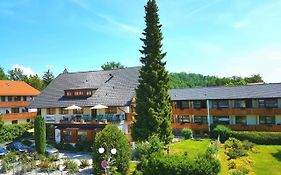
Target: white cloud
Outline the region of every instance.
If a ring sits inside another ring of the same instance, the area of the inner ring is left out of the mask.
[[[53,69],[57,67],[56,65],[46,65],[44,66],[48,69]]]
[[[269,48],[264,48],[258,49],[247,54],[241,55],[240,55],[227,59],[222,63],[218,65],[219,69],[216,71],[220,71],[216,73],[220,75],[221,76],[230,76],[234,75],[245,76],[250,76],[254,74],[260,74],[267,83],[274,82],[281,82],[281,77],[278,75],[281,75],[281,47],[273,47]]]
[[[30,67],[25,67],[21,65],[17,64],[13,65],[12,64],[12,69],[18,68],[22,70],[23,72],[23,74],[28,75],[35,75],[35,74]]]
[[[128,31],[128,32],[136,34],[141,34],[142,32],[143,31],[138,28],[124,23],[118,21],[114,19],[110,16],[102,14],[98,14],[98,16],[105,20],[110,24],[114,26],[112,27],[116,27],[122,30]]]

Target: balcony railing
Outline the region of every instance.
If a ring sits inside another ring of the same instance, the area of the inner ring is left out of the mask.
[[[281,108],[223,108],[219,109],[215,108],[211,108],[210,110],[210,114],[212,115],[216,115],[220,116],[221,115],[244,115],[242,116],[249,115],[281,115]],[[173,114],[180,115],[207,115],[207,110],[206,108],[196,109],[178,109],[174,108],[173,110]]]
[[[8,101],[4,102],[0,102],[0,108],[12,108],[25,107],[29,106],[31,103],[31,101]]]
[[[25,119],[34,118],[37,114],[37,112],[25,112],[23,113],[18,113],[6,114],[2,115],[4,121],[5,120],[10,120]]]
[[[45,122],[48,123],[73,123],[71,124],[78,123],[90,123],[101,122],[105,123],[110,122],[115,123],[119,123],[123,120],[125,119],[125,115],[121,114],[106,114],[94,116],[82,114],[76,114],[74,115],[50,115],[44,116]]]
[[[204,124],[188,123],[181,123],[183,124],[179,123],[172,123],[172,128],[174,129],[178,129],[189,128],[195,131],[208,131],[208,124]]]

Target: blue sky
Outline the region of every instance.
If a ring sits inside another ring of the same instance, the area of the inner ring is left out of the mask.
[[[141,33],[145,26],[144,21],[144,6],[147,1],[139,0],[51,0],[46,1],[32,0],[0,0],[0,66],[7,70],[17,67],[22,68],[27,75],[36,73],[40,75],[49,68],[57,75],[66,68],[70,71],[98,70],[102,64],[108,61],[118,61],[127,66],[140,66],[139,59],[141,55],[138,50],[143,46],[139,38],[143,37]],[[160,21],[163,25],[162,29],[164,37],[163,43],[166,53],[167,69],[171,72],[182,72],[180,71],[199,73],[207,75],[228,76],[234,75],[245,76],[260,73],[266,82],[281,82],[281,0],[174,0],[158,0]]]

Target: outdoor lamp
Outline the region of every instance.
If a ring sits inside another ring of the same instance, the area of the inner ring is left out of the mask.
[[[118,151],[114,148],[112,149],[111,150],[111,154],[115,155],[117,152]]]
[[[102,147],[98,149],[98,151],[100,154],[104,153],[105,149]]]

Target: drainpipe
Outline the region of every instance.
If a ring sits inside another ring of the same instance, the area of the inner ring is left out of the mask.
[[[211,131],[210,124],[211,126],[210,115],[210,107],[209,100],[207,100],[207,117],[208,123],[208,127],[209,133]]]

